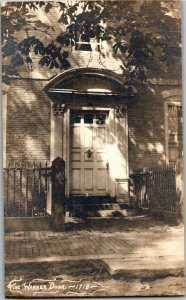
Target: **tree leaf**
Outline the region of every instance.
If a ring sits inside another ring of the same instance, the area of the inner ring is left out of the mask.
[[[47,13],[51,10],[49,9],[53,9],[51,8],[53,7],[51,3],[50,2],[46,4],[45,8],[45,12]]]
[[[27,56],[25,61],[27,62],[25,63],[32,63],[32,58],[31,60],[30,56]]]

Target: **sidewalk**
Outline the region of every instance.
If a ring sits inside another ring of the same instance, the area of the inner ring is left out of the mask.
[[[61,259],[77,257],[89,257],[102,258],[115,257],[122,258],[133,255],[135,257],[160,257],[164,256],[168,259],[177,258],[178,262],[183,262],[183,252],[184,248],[183,241],[183,228],[177,227],[170,227],[162,222],[146,217],[136,217],[120,219],[90,219],[84,222],[78,219],[74,220],[69,217],[66,221],[66,232],[37,231],[13,232],[5,234],[5,256],[6,262],[20,261],[26,261],[47,260],[53,257]]]
[[[89,219],[85,221],[69,219],[66,220],[66,232],[41,231],[5,233],[5,246],[6,276],[10,279],[14,274],[19,274],[19,270],[25,270],[31,268],[35,265],[34,270],[40,273],[41,264],[45,265],[45,271],[41,273],[47,276],[61,273],[74,274],[78,272],[82,274],[93,272],[98,272],[103,269],[114,278],[118,280],[125,278],[136,278],[143,277],[160,278],[168,276],[184,276],[184,251],[183,228],[179,227],[170,227],[162,222],[146,217],[141,216],[121,219]]]

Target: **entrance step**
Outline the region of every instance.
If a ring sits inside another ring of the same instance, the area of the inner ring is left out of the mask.
[[[66,202],[67,206],[82,205],[95,205],[116,203],[116,199],[115,197],[105,196],[72,196],[68,198],[66,198]]]
[[[112,218],[130,217],[139,215],[139,213],[137,210],[131,209],[124,209],[122,210],[107,210],[89,211],[81,211],[75,210],[71,212],[70,211],[70,216],[73,217],[85,218],[92,217]]]
[[[82,204],[69,205],[69,210],[86,211],[90,211],[107,210],[114,210],[131,209],[135,209],[135,206],[132,205],[128,203],[102,203],[100,204],[86,204],[80,205]]]
[[[142,214],[140,210],[125,204],[116,204],[118,203],[113,204],[109,203],[104,203],[106,204],[92,205],[77,205],[69,207],[69,216],[74,217],[84,218],[91,217],[97,217],[112,218],[127,217],[136,216]]]
[[[76,217],[83,218],[94,217],[109,218],[130,217],[140,215],[143,213],[133,205],[130,203],[118,203],[116,202],[116,198],[114,198],[107,196],[81,197],[76,196],[78,197],[72,196],[74,197],[67,198],[66,201],[69,214],[70,217]]]

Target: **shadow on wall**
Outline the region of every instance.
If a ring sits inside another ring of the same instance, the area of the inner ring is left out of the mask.
[[[50,157],[50,101],[42,90],[45,82],[36,82],[32,80],[18,80],[13,82],[9,97],[8,106],[7,129],[7,160],[11,162],[16,161],[49,161]],[[165,150],[164,113],[164,105],[161,93],[164,88],[156,88],[149,86],[137,86],[138,92],[135,100],[128,105],[129,144],[129,160],[130,170],[142,167],[151,167],[154,165],[160,165],[165,163]],[[109,132],[114,145],[116,141],[114,132]],[[119,150],[123,137],[121,134],[117,143]]]
[[[151,167],[159,165],[165,164],[165,120],[164,103],[161,92],[166,88],[165,86],[161,87],[156,87],[148,85],[137,87],[138,93],[135,101],[131,102],[128,106],[128,115],[129,137],[129,163],[130,171],[140,168],[145,167]]]
[[[11,88],[8,97],[7,120],[7,161],[11,164],[16,161],[21,163],[26,161],[39,163],[40,162],[45,162],[50,160],[50,101],[42,90],[45,83],[46,82],[29,80],[16,80],[11,83]]]

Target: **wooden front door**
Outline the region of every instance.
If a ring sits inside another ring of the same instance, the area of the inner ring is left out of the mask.
[[[71,137],[70,153],[71,157],[71,181],[70,185],[71,195],[83,195],[90,196],[108,195],[108,185],[109,167],[109,163],[107,159],[107,127],[108,117],[107,112],[99,111],[84,111],[72,110],[70,115],[71,133],[70,135]]]

